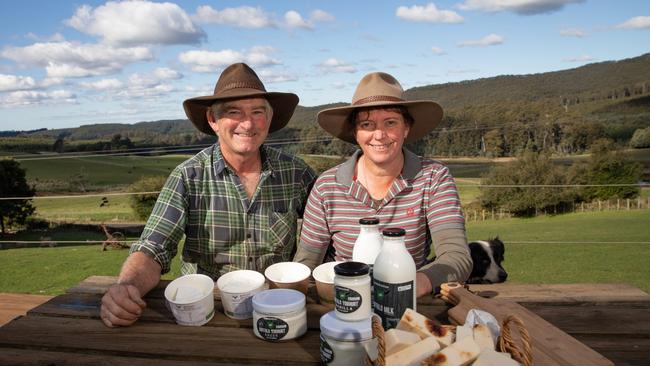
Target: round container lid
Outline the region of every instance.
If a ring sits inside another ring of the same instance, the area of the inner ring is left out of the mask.
[[[273,314],[280,314],[298,311],[305,307],[305,295],[299,291],[291,289],[268,289],[260,292],[254,295],[252,301],[254,310],[258,312]]]
[[[362,218],[359,220],[359,224],[364,225],[375,225],[379,224],[379,220],[378,218],[370,217],[368,218]]]
[[[334,271],[336,275],[349,276],[356,276],[365,275],[369,273],[369,266],[365,263],[353,261],[346,262],[340,263],[334,266]]]
[[[360,341],[367,340],[372,338],[372,325],[370,317],[360,321],[349,322],[341,320],[337,318],[334,311],[330,311],[322,316],[320,319],[320,327],[321,333],[328,337],[338,340],[347,341]]]
[[[405,236],[405,230],[402,228],[387,228],[382,231],[382,234],[387,237],[398,237]]]

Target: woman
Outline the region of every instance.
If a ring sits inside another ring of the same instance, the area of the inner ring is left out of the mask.
[[[430,293],[442,283],[453,281],[465,281],[471,272],[472,263],[467,244],[463,217],[455,184],[447,168],[436,161],[423,159],[403,148],[404,142],[414,141],[424,136],[439,124],[442,118],[442,108],[434,101],[407,101],[400,83],[389,74],[378,72],[367,75],[359,82],[350,106],[326,109],[318,113],[318,124],[330,134],[345,141],[358,144],[360,148],[345,162],[323,173],[317,180],[310,194],[304,215],[300,241],[294,260],[304,263],[313,268],[325,260],[351,260],[354,243],[359,232],[359,218],[376,216],[380,221],[380,228],[399,227],[406,229],[406,245],[418,268],[416,283],[418,297]],[[436,259],[430,264],[426,260],[431,250],[432,243]]]

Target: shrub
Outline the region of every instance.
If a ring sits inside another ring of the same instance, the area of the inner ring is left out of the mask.
[[[158,196],[158,193],[148,193],[146,194],[137,194],[131,195],[129,201],[131,207],[138,218],[145,221],[148,218],[152,211]],[[162,188],[166,180],[166,178],[162,176],[148,176],[140,179],[129,186],[129,192],[159,192]]]
[[[636,129],[630,141],[630,146],[634,148],[650,148],[650,126],[642,129]]]

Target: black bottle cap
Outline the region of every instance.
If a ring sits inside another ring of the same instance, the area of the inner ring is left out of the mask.
[[[340,263],[334,267],[334,271],[336,275],[349,276],[356,276],[365,275],[369,273],[369,267],[366,263],[351,261]]]
[[[382,231],[382,234],[387,237],[400,237],[405,236],[405,230],[401,228],[387,228]]]
[[[379,219],[377,218],[372,217],[368,217],[366,218],[362,218],[359,220],[359,224],[364,225],[375,225],[379,224]]]

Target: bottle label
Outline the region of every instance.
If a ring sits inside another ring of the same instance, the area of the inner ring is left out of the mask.
[[[289,330],[289,326],[286,322],[281,319],[274,317],[262,317],[264,318],[259,318],[256,325],[258,333],[266,340],[271,341],[276,341],[281,339],[287,334]]]
[[[331,363],[334,359],[334,351],[324,338],[321,335],[320,340],[320,355],[322,363],[327,364]]]
[[[383,326],[385,330],[391,329],[396,327],[407,308],[414,309],[414,281],[410,281],[396,284],[384,282],[373,277],[373,308],[375,313],[381,317]]]
[[[352,313],[361,307],[362,301],[362,295],[352,289],[346,287],[335,285],[335,296],[334,301],[336,310],[341,313],[345,314]]]

